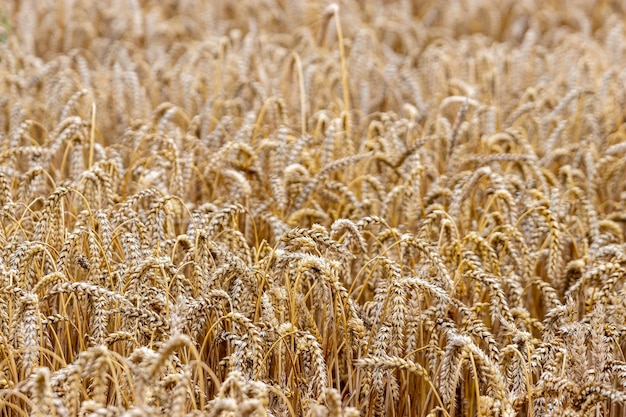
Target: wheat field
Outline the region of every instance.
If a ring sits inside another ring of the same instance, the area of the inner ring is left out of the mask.
[[[277,417],[428,416],[626,416],[626,2],[606,0],[327,1],[285,0],[4,0],[0,8],[0,417],[273,416]]]

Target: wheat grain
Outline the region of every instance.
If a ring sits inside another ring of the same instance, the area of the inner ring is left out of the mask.
[[[620,350],[626,311],[624,296],[626,184],[624,105],[623,5],[618,2],[574,2],[565,8],[553,2],[412,2],[403,0],[351,3],[243,1],[161,3],[152,1],[4,2],[0,15],[0,335],[0,415],[192,415],[344,416],[353,415],[622,415],[626,376]]]

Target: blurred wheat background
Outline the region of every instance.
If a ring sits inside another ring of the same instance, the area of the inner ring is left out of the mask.
[[[341,1],[269,0],[6,0],[0,6],[0,417],[11,416],[330,416],[626,416],[626,112],[625,2],[602,0]]]

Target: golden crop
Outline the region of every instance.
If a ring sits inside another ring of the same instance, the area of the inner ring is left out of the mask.
[[[0,6],[0,416],[331,416],[614,416],[626,414],[626,51],[624,2],[604,0],[339,1],[273,0],[5,0]]]

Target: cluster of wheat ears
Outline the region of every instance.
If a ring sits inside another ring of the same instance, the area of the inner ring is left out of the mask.
[[[481,416],[609,416],[626,414],[626,51],[624,2],[604,0],[399,1],[197,0],[7,0],[0,5],[0,416]]]

